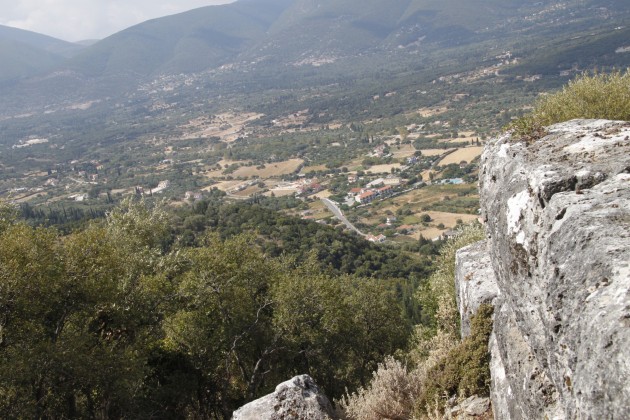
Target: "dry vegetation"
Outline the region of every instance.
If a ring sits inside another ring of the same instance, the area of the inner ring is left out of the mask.
[[[403,158],[407,158],[413,156],[416,151],[416,150],[413,145],[407,144],[403,145],[402,144],[399,148],[395,147],[394,146],[391,150],[393,157],[398,159]]]
[[[348,394],[337,403],[344,418],[350,420],[363,420],[441,418],[447,399],[453,395],[462,400],[471,395],[487,395],[489,390],[488,341],[492,326],[492,305],[482,305],[472,321],[471,335],[460,341],[458,322],[459,315],[455,300],[454,279],[456,250],[484,237],[484,229],[477,224],[463,228],[459,236],[445,245],[438,260],[437,270],[431,277],[426,286],[418,291],[418,298],[433,316],[435,328],[417,326],[414,345],[403,358],[404,362],[391,357],[379,366],[370,383],[355,393]]]
[[[313,166],[305,166],[302,170],[301,172],[305,174],[318,171],[323,171],[327,169],[325,165],[315,165]]]
[[[234,172],[232,176],[239,177],[244,177],[251,178],[249,177],[271,178],[294,173],[303,165],[304,161],[301,159],[291,159],[283,162],[268,163],[261,168],[254,166],[245,166],[241,167]]]
[[[531,113],[510,123],[507,128],[513,131],[513,136],[519,139],[532,140],[543,137],[546,133],[545,127],[554,124],[578,118],[619,120],[630,121],[630,68],[623,73],[618,71],[610,74],[598,74],[590,75],[584,73],[568,83],[561,91],[554,94],[543,96],[538,102]]]
[[[426,118],[442,114],[448,111],[447,107],[441,106],[443,107],[430,107],[418,109],[418,113],[421,117]]]
[[[433,221],[432,224],[438,224],[442,223],[448,228],[453,227],[457,224],[457,220],[461,220],[465,223],[469,223],[478,219],[478,216],[474,215],[466,214],[453,213],[432,211],[425,212],[430,216]]]
[[[434,156],[441,156],[441,155],[450,151],[454,149],[422,149],[421,152],[423,156],[431,157]]]
[[[224,142],[229,143],[234,141],[240,136],[245,134],[245,130],[249,123],[262,117],[264,114],[250,113],[237,114],[231,113],[224,113],[211,117],[200,117],[190,121],[185,125],[181,127],[185,132],[179,139],[189,139],[207,137],[218,137]]]
[[[417,206],[420,208],[425,207],[437,202],[442,201],[448,196],[455,196],[461,193],[466,193],[470,191],[471,187],[470,185],[433,185],[420,189],[411,191],[407,194],[393,198],[393,203],[398,206],[408,204]]]
[[[376,165],[372,166],[368,169],[365,170],[366,173],[377,174],[387,174],[391,173],[392,169],[395,168],[397,169],[401,167],[401,164],[397,163],[393,163],[395,164],[390,164]]]
[[[450,164],[458,164],[462,161],[469,163],[477,157],[480,156],[484,148],[479,146],[480,147],[473,146],[459,149],[455,152],[451,153],[441,160],[438,165],[443,166]]]

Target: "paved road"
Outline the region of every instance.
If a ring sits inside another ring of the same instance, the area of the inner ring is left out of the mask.
[[[367,236],[360,231],[353,225],[347,219],[342,212],[333,201],[325,198],[320,199],[325,205],[334,215],[337,218],[349,228],[357,233],[362,236]]]

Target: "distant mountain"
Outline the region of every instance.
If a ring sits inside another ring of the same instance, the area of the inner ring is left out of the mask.
[[[85,40],[77,41],[76,44],[80,45],[85,47],[93,45],[100,41],[100,39],[87,39]]]
[[[27,104],[35,95],[38,103],[46,103],[49,97],[59,98],[65,95],[110,96],[133,89],[140,83],[165,75],[202,72],[217,69],[221,66],[248,72],[248,80],[262,68],[269,74],[279,74],[301,66],[317,66],[347,60],[341,71],[345,76],[354,72],[353,61],[361,57],[363,69],[370,68],[372,59],[387,63],[402,55],[419,58],[433,55],[433,60],[450,61],[449,49],[458,48],[466,54],[471,62],[479,58],[479,50],[492,57],[491,50],[516,47],[529,52],[529,63],[521,68],[535,70],[535,57],[543,57],[547,71],[556,71],[552,60],[565,44],[570,46],[563,58],[564,66],[593,65],[602,57],[613,65],[621,56],[613,51],[625,46],[622,33],[612,34],[616,26],[630,18],[630,2],[625,0],[543,0],[536,2],[524,0],[240,0],[231,4],[205,7],[139,24],[85,47],[22,31],[9,40],[0,30],[0,60],[13,63],[4,72],[12,76],[40,74],[20,86],[13,87],[12,95]],[[573,35],[591,30],[597,30],[598,41],[583,39],[591,47],[581,48]],[[553,46],[547,54],[542,47]],[[578,59],[573,54],[586,54]]]
[[[33,48],[42,50],[61,57],[69,58],[75,55],[84,48],[83,46],[34,32],[5,26],[0,25],[0,40],[5,41],[12,41],[19,44],[23,44]]]
[[[210,6],[175,15],[148,21],[119,32],[95,44],[73,59],[66,66],[87,76],[114,76],[124,74],[133,74],[141,76],[169,73],[185,73],[201,71],[221,64],[233,58],[265,37],[268,30],[291,0],[243,0],[232,4],[217,6]]]
[[[279,42],[285,40],[306,48],[310,45],[329,52],[354,52],[389,44],[397,46],[423,39],[447,42],[452,39],[456,43],[465,40],[478,29],[493,25],[502,18],[515,15],[518,7],[528,2],[521,0],[392,0],[387,1],[377,0],[343,0],[329,1],[296,0],[273,26],[271,33],[273,39]],[[313,39],[320,39],[321,43],[313,43]]]
[[[43,72],[60,65],[84,48],[78,45],[33,32],[0,25],[0,67],[0,82],[6,82]]]

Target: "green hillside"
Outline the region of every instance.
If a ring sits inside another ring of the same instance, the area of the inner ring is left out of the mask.
[[[68,58],[75,55],[84,48],[82,45],[68,42],[48,36],[30,31],[0,25],[0,40],[7,41],[13,41],[57,55]]]
[[[132,74],[143,76],[165,73],[176,73],[201,71],[221,64],[263,37],[265,32],[275,19],[282,8],[282,2],[266,1],[247,1],[221,6],[210,6],[163,18],[151,20],[122,31],[99,42],[78,56],[69,63],[70,67],[90,76],[99,76],[123,74]]]
[[[7,82],[34,74],[40,71],[52,68],[53,66],[61,63],[63,58],[46,51],[21,43],[15,41],[0,39],[0,60],[3,64],[0,68],[0,82]]]
[[[404,78],[423,69],[422,79],[433,78],[436,73],[456,73],[495,63],[495,57],[509,50],[523,65],[504,71],[525,78],[529,72],[556,74],[563,70],[554,60],[577,68],[589,68],[600,63],[606,66],[625,65],[627,56],[615,52],[625,36],[623,25],[630,15],[630,3],[619,0],[572,0],[561,3],[549,0],[539,2],[487,0],[241,0],[230,4],[205,7],[145,22],[124,30],[83,49],[79,54],[65,61],[28,48],[43,48],[46,37],[37,38],[40,43],[23,49],[6,45],[3,62],[13,63],[0,71],[3,95],[21,106],[50,106],[51,101],[71,102],[127,95],[143,83],[169,75],[196,74],[203,79],[219,77],[207,82],[229,94],[238,91],[294,88],[330,83],[353,83],[358,79],[381,87],[383,79],[402,71]],[[15,75],[37,77],[15,84]],[[53,43],[48,52],[66,46]],[[380,79],[370,83],[365,77]]]

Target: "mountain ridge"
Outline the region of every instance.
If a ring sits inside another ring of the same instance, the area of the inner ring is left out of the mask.
[[[47,71],[63,64],[65,60],[72,57],[84,48],[83,46],[31,31],[0,25],[0,62],[4,63],[0,71],[0,83],[20,79]]]
[[[25,103],[42,104],[61,100],[80,100],[122,95],[144,83],[166,75],[213,73],[225,66],[233,72],[248,74],[247,78],[265,72],[271,74],[277,84],[309,73],[306,69],[317,67],[320,74],[330,74],[330,80],[383,70],[392,62],[406,62],[406,66],[445,65],[449,49],[462,48],[467,60],[480,60],[475,50],[509,49],[522,43],[518,37],[523,37],[530,45],[519,45],[531,51],[530,64],[521,69],[538,71],[534,61],[545,51],[531,46],[541,42],[540,32],[563,41],[578,31],[606,27],[630,14],[630,5],[618,0],[596,0],[560,2],[548,0],[532,4],[523,0],[473,0],[466,2],[459,0],[369,0],[360,2],[356,0],[241,0],[230,4],[203,7],[137,24],[86,47],[76,45],[77,53],[66,59],[54,53],[41,54],[48,60],[43,63],[25,63],[6,77],[0,76],[6,95]],[[602,55],[592,47],[580,61],[589,66]],[[613,50],[607,53],[606,63],[625,62]],[[609,37],[603,48],[621,47],[617,38]],[[23,76],[17,83],[16,74]],[[575,54],[584,52],[577,47]],[[467,45],[475,47],[466,52]],[[331,63],[342,63],[335,67]]]

